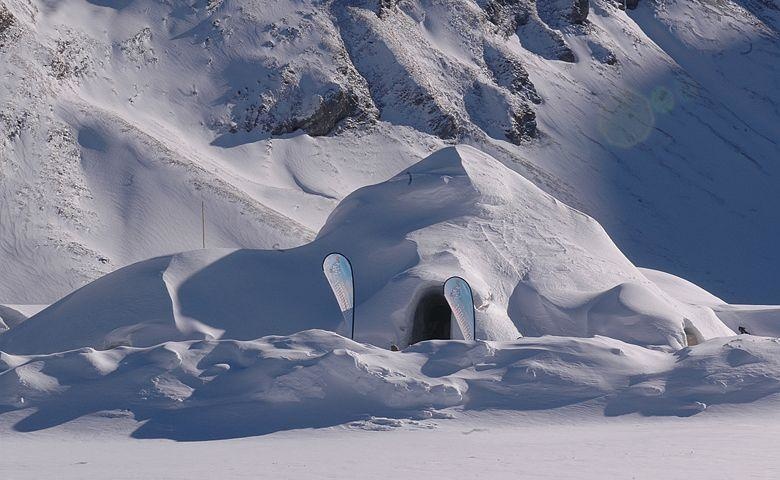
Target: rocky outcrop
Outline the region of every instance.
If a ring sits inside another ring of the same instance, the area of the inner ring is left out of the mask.
[[[321,136],[330,134],[344,119],[351,119],[358,122],[369,120],[375,116],[371,109],[366,109],[359,96],[353,91],[348,90],[342,85],[338,85],[323,95],[318,95],[315,100],[316,106],[310,115],[298,117],[294,116],[286,121],[270,126],[271,133],[277,135],[302,130],[312,136]]]
[[[488,0],[480,3],[487,16],[489,21],[499,28],[499,32],[506,37],[514,34],[519,26],[528,23],[534,10],[533,2],[525,0]]]
[[[10,31],[15,22],[15,18],[7,8],[0,2],[0,48],[2,48],[8,40]]]
[[[240,129],[249,132],[259,129],[275,135],[279,135],[301,130],[312,136],[321,136],[331,134],[344,120],[349,120],[356,124],[373,122],[378,114],[366,91],[342,78],[339,83],[321,78],[314,80],[310,71],[298,72],[289,65],[281,68],[281,88],[258,92],[251,88],[239,89],[235,96],[234,120],[229,129],[234,133]],[[244,109],[242,114],[238,110],[242,105]]]
[[[587,18],[589,11],[589,0],[574,0],[570,13],[570,19],[572,23],[579,24],[583,24]]]
[[[510,52],[508,50],[486,43],[483,50],[483,58],[486,64],[493,76],[496,83],[501,86],[506,88],[512,93],[520,96],[536,104],[540,104],[541,100],[526,70],[519,59]]]
[[[615,0],[618,5],[618,8],[623,9],[628,8],[626,9],[632,10],[637,8],[638,6],[639,0]]]
[[[399,0],[378,0],[377,9],[377,15],[381,18],[386,17],[396,6]]]
[[[0,36],[13,24],[15,20],[13,16],[3,4],[0,4]]]
[[[588,0],[557,0],[540,4],[532,0],[489,0],[480,4],[485,12],[489,21],[497,27],[500,34],[506,37],[515,34],[519,36],[525,48],[546,58],[572,62],[576,62],[576,57],[573,51],[569,48],[560,32],[554,29],[573,23],[580,23],[587,16],[587,4],[583,9],[582,2],[588,4]]]
[[[550,26],[556,28],[562,28],[572,24],[583,24],[588,16],[589,10],[589,0],[544,0],[540,2],[536,2],[536,9],[541,19]]]
[[[76,79],[93,75],[97,65],[109,56],[108,49],[83,33],[68,30],[64,32],[61,38],[56,39],[54,47],[49,50],[49,73],[58,80]]]
[[[613,51],[600,43],[596,41],[588,41],[588,46],[591,51],[592,58],[598,61],[603,64],[611,65],[615,65],[618,63],[618,59]]]
[[[503,89],[491,83],[476,80],[465,97],[465,104],[470,120],[490,137],[500,140],[508,140],[518,145],[538,137],[539,133],[537,129],[536,116],[530,105]]]
[[[527,105],[522,104],[514,110],[510,112],[511,120],[511,128],[506,131],[506,135],[509,140],[516,144],[520,144],[531,139],[538,137],[538,132],[535,112]]]

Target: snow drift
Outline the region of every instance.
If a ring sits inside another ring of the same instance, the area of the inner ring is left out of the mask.
[[[37,431],[92,414],[134,418],[144,422],[134,433],[135,437],[192,440],[240,437],[296,428],[331,426],[380,417],[408,419],[449,418],[461,409],[545,409],[589,401],[602,403],[608,416],[639,411],[646,414],[686,416],[702,412],[710,404],[750,402],[780,392],[780,342],[776,339],[743,336],[730,339],[716,339],[675,354],[655,351],[603,337],[584,339],[555,337],[527,338],[511,342],[428,341],[400,352],[359,344],[328,331],[310,330],[287,336],[271,336],[250,341],[210,340],[167,343],[147,348],[118,347],[105,351],[84,348],[55,354],[22,356],[0,353],[0,412],[35,407],[14,426],[19,431]]]

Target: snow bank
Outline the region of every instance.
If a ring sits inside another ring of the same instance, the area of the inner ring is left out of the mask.
[[[776,339],[733,335],[733,318],[752,319],[749,327],[770,326],[777,309],[730,306],[681,278],[633,266],[596,221],[556,200],[488,155],[468,146],[444,148],[385,182],[360,189],[341,201],[312,243],[288,250],[200,250],[146,260],[102,277],[0,335],[0,411],[36,408],[15,427],[24,431],[43,429],[98,411],[146,420],[135,436],[186,439],[219,438],[261,434],[281,429],[335,425],[371,416],[415,418],[452,415],[452,409],[540,409],[599,399],[608,415],[630,413],[692,415],[715,403],[750,401],[780,392],[780,342]],[[469,280],[476,298],[479,341],[427,341],[408,346],[420,298],[437,291],[452,274]],[[334,250],[350,257],[356,277],[356,342],[345,338],[347,328],[321,269],[323,257]],[[387,350],[391,342],[406,348],[402,353]]]
[[[409,344],[418,300],[455,274],[467,279],[473,288],[477,310],[477,338],[508,341],[522,335],[605,336],[640,345],[660,345],[678,349],[686,345],[684,327],[690,323],[701,339],[734,334],[715,316],[701,314],[665,293],[631,264],[595,220],[563,204],[488,155],[467,146],[443,148],[411,168],[382,183],[357,190],[340,203],[312,243],[291,250],[200,250],[141,262],[108,275],[79,290],[0,337],[0,349],[11,353],[40,354],[89,347],[105,349],[120,345],[145,347],[169,341],[222,338],[244,340],[318,327],[347,334],[333,296],[321,271],[321,259],[334,250],[350,257],[356,277],[356,339],[385,347]]]
[[[641,375],[633,378],[629,387],[610,402],[605,411],[609,415],[617,415],[635,411],[649,415],[676,415],[685,416],[699,413],[712,404],[733,403],[748,403],[780,392],[780,339],[742,335],[737,338],[715,339],[676,353],[674,368],[661,374]]]
[[[148,348],[117,347],[104,352],[86,348],[48,355],[0,355],[0,411],[35,408],[14,426],[19,431],[41,430],[95,412],[147,421],[133,435],[191,440],[257,435],[284,429],[335,425],[376,416],[392,418],[446,418],[461,410],[493,408],[519,410],[550,408],[596,399],[604,402],[608,416],[636,411],[659,415],[687,415],[700,412],[710,404],[747,402],[780,392],[780,340],[755,337],[716,339],[674,354],[647,349],[604,337],[585,339],[554,337],[526,338],[511,342],[428,341],[398,352],[357,343],[328,331],[308,330],[289,336],[270,336],[251,341],[217,340],[171,342]]]
[[[313,422],[332,424],[359,418],[365,413],[422,416],[437,414],[431,410],[460,406],[467,408],[497,407],[526,409],[568,404],[608,394],[624,385],[630,376],[656,373],[670,362],[671,356],[605,338],[575,339],[548,337],[511,343],[440,341],[425,342],[403,352],[394,352],[368,345],[362,345],[327,331],[310,330],[283,337],[275,336],[244,342],[230,340],[173,342],[146,348],[118,347],[105,352],[87,348],[50,355],[16,356],[2,354],[0,368],[0,409],[38,407],[36,412],[16,425],[20,430],[36,430],[102,410],[130,410],[137,419],[152,419],[137,434],[141,436],[168,435],[167,429],[177,423],[177,436],[229,436],[263,432]]]

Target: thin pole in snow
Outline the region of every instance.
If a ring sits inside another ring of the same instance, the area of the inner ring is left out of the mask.
[[[204,249],[206,248],[205,231],[205,203],[203,200],[201,203],[201,209],[202,231],[202,248]]]

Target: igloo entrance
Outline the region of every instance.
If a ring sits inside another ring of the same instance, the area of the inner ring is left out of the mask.
[[[415,313],[413,327],[411,337],[409,344],[413,344],[421,341],[438,339],[451,340],[451,323],[452,311],[446,299],[441,290],[436,290],[428,293],[423,296],[418,303]]]

